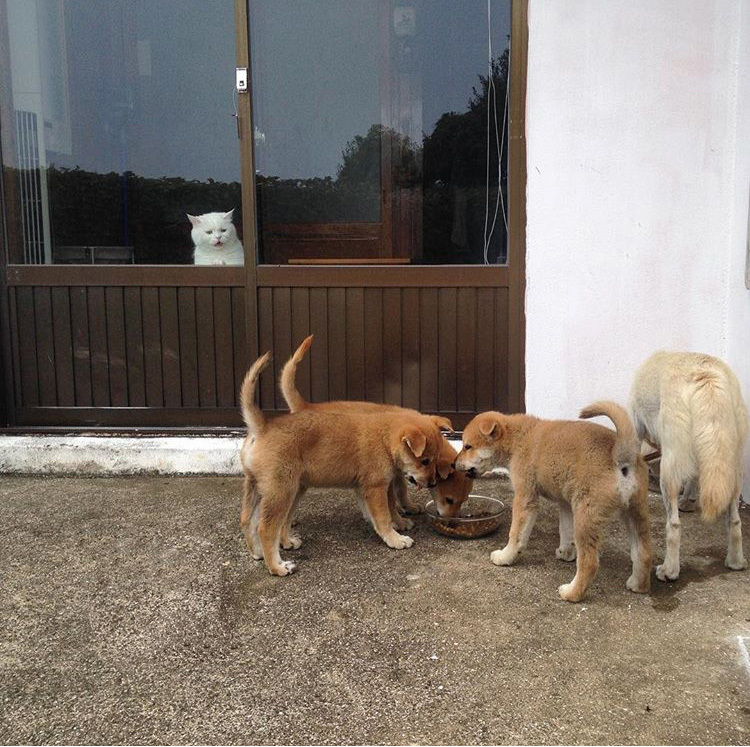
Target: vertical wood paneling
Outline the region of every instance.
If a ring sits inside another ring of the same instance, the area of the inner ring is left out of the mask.
[[[287,406],[275,389],[278,374],[291,353],[309,333],[315,336],[311,352],[298,368],[297,385],[305,398],[316,402],[343,399],[382,401],[455,416],[490,409],[509,409],[509,293],[507,288],[361,287],[309,288],[277,286],[257,289],[260,352],[274,351],[275,367],[262,377],[259,402],[265,410],[284,410]],[[212,287],[59,286],[19,287],[8,289],[12,344],[17,353],[14,376],[18,406],[235,408],[241,380],[249,366],[243,288]]]
[[[54,358],[54,345],[52,321],[51,289],[46,287],[35,287],[33,292],[36,344],[39,385],[39,403],[43,406],[57,406],[57,398]]]
[[[162,368],[162,347],[160,310],[159,303],[159,288],[142,288],[143,336],[145,384],[146,406],[151,407],[164,407],[164,392]]]
[[[292,288],[291,293],[291,331],[292,351],[296,350],[299,345],[310,333],[310,290],[306,288]],[[296,376],[296,385],[298,390],[307,401],[311,399],[310,378],[310,352],[298,366]],[[287,403],[283,402],[284,408]]]
[[[347,385],[346,330],[346,309],[345,288],[330,288],[328,292],[328,363],[329,369],[328,373],[329,395],[330,400],[337,400],[346,399]]]
[[[146,407],[146,394],[142,313],[141,300],[141,288],[135,287],[126,287],[124,291],[124,302],[128,391],[128,402],[131,407]]]
[[[278,381],[282,368],[292,353],[291,326],[291,288],[275,288],[273,292],[273,312],[274,320],[273,329],[274,337],[273,341],[274,361],[273,380],[274,384]],[[275,408],[282,410],[287,409],[286,404],[277,386],[273,385]]]
[[[310,355],[311,401],[318,402],[329,401],[328,384],[328,305],[327,290],[323,288],[311,288],[310,293],[310,330],[314,337]]]
[[[182,400],[182,405],[188,407],[199,407],[197,334],[195,300],[195,289],[191,287],[181,287],[177,290],[179,330],[180,361]]]
[[[456,343],[457,327],[457,288],[440,288],[438,299],[439,351],[438,359],[439,401],[438,406],[441,411],[457,411],[457,347]]]
[[[13,371],[12,380],[15,406],[20,406],[23,402],[23,396],[21,384],[22,379],[21,368],[21,362],[18,341],[18,316],[16,304],[16,289],[12,287],[7,289],[8,295],[8,305],[11,361],[8,361],[8,365],[12,365]]]
[[[36,337],[35,324],[34,294],[32,288],[26,287],[18,287],[15,292],[15,306],[17,317],[18,343],[17,349],[20,362],[20,388],[23,404],[29,406],[36,406],[40,405],[39,390],[39,372],[37,362],[37,348],[32,342]]]
[[[75,393],[75,406],[88,407],[93,405],[92,388],[92,353],[90,343],[88,311],[88,296],[86,287],[71,287],[70,292],[70,316],[73,344],[73,358]]]
[[[437,289],[432,288],[420,289],[420,320],[419,337],[420,359],[420,409],[426,412],[437,412],[439,408],[439,382],[438,359],[442,341],[438,326],[438,294]]]
[[[53,344],[54,349],[55,374],[57,385],[57,402],[60,407],[71,407],[75,405],[75,391],[73,365],[73,349],[70,313],[70,289],[66,287],[56,287],[51,289],[52,321]]]
[[[163,395],[164,405],[168,407],[180,407],[182,403],[182,388],[180,342],[178,300],[177,289],[173,287],[164,287],[159,289],[160,314],[159,314],[161,345],[161,359],[163,379]]]
[[[497,322],[496,315],[495,292],[493,288],[478,288],[476,292],[476,352],[475,361],[476,401],[476,412],[484,412],[495,408],[495,371],[494,350],[495,328]]]
[[[274,350],[274,336],[273,331],[274,321],[272,288],[258,288],[259,352],[262,356],[265,352]],[[272,363],[261,377],[259,384],[260,395],[258,400],[262,409],[273,409],[275,405],[274,383],[276,379]]]
[[[402,312],[401,319],[402,341],[402,406],[418,409],[420,408],[420,378],[422,374],[420,363],[420,290],[416,288],[405,288],[402,292]]]
[[[198,372],[199,402],[201,407],[215,407],[217,402],[216,389],[216,373],[213,301],[213,288],[201,287],[195,290],[197,344],[199,353],[198,358]]]
[[[125,327],[123,297],[123,287],[106,287],[105,292],[105,305],[106,309],[108,358],[109,362],[110,396],[111,405],[115,407],[128,406],[128,384],[126,358]]]
[[[475,410],[476,398],[475,394],[477,373],[476,360],[476,290],[472,288],[458,288],[457,293],[457,301],[455,322],[456,338],[456,394],[457,410],[470,412]]]
[[[105,289],[101,287],[89,287],[87,291],[88,321],[91,356],[91,378],[93,407],[107,407],[111,405],[110,386],[110,364],[108,346],[107,323]]]
[[[365,399],[374,402],[384,402],[384,395],[383,337],[384,325],[383,302],[383,290],[379,288],[365,288],[364,293],[364,336],[365,358]]]
[[[215,366],[217,404],[221,407],[233,407],[235,402],[234,386],[234,362],[232,334],[232,321],[231,288],[213,288],[213,302]]]
[[[359,401],[365,399],[365,354],[364,325],[364,294],[362,288],[346,288],[346,345],[347,367],[347,399]]]
[[[248,350],[248,339],[246,325],[245,292],[244,288],[232,288],[231,293],[232,317],[232,334],[235,378],[234,391],[234,401],[235,407],[239,407],[239,390],[246,371],[252,362]]]
[[[400,405],[402,401],[402,344],[401,313],[402,291],[398,288],[384,288],[383,293],[383,393],[385,403]]]
[[[509,327],[508,288],[499,288],[495,290],[496,301],[494,355],[495,359],[495,405],[494,409],[505,412],[509,411],[509,391],[508,368],[509,338]]]

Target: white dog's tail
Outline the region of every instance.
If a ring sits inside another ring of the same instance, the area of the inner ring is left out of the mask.
[[[609,401],[598,401],[588,406],[581,411],[579,417],[587,419],[598,416],[606,416],[614,423],[617,433],[617,437],[613,451],[613,459],[617,468],[624,477],[628,477],[630,473],[634,471],[640,450],[640,443],[632,422],[626,410],[616,403]]]
[[[713,521],[725,512],[733,500],[737,500],[741,481],[741,457],[747,430],[747,414],[739,390],[739,386],[733,376],[728,379],[714,372],[702,371],[695,382],[696,388],[689,400],[690,404],[695,454],[698,465],[699,479],[699,502],[703,520]]]
[[[255,403],[255,390],[258,378],[271,359],[271,353],[267,352],[255,361],[247,372],[241,385],[240,402],[243,419],[251,435],[260,435],[266,430],[267,422],[262,412]]]
[[[292,413],[305,409],[308,403],[302,396],[296,386],[296,371],[298,365],[304,357],[311,345],[313,340],[313,334],[305,338],[295,352],[284,365],[280,379],[280,387],[285,400]]]

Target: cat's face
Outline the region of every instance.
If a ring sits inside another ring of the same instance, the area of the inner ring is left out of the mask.
[[[232,222],[233,209],[226,213],[215,212],[207,213],[197,216],[187,215],[192,225],[191,235],[195,246],[209,246],[221,249],[225,244],[234,242],[237,238],[236,230]]]

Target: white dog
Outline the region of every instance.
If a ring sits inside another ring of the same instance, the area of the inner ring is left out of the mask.
[[[655,571],[660,581],[675,580],[679,575],[680,522],[678,504],[680,490],[684,489],[684,502],[696,497],[704,520],[713,520],[726,513],[728,537],[728,547],[725,566],[738,571],[749,567],[743,555],[738,499],[742,482],[742,454],[748,428],[747,415],[737,379],[729,367],[721,360],[705,354],[660,352],[651,356],[637,371],[631,393],[631,409],[638,436],[661,450],[660,484],[667,515],[665,560]]]

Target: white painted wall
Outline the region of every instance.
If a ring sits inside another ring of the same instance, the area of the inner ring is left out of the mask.
[[[636,365],[656,349],[697,350],[729,359],[743,382],[746,399],[750,400],[750,293],[743,286],[750,153],[745,133],[750,134],[748,4],[740,0],[530,0],[527,108],[528,168],[526,402],[528,412],[548,417],[574,417],[582,406],[602,396],[625,403]]]

